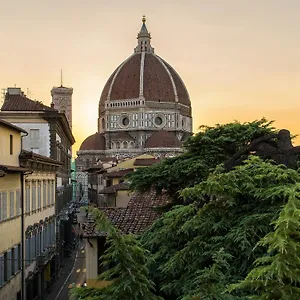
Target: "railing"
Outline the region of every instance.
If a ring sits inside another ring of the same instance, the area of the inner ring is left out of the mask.
[[[46,249],[40,254],[36,257],[36,261],[38,266],[45,266],[48,262],[55,254],[55,246],[53,245],[54,246],[50,246]]]

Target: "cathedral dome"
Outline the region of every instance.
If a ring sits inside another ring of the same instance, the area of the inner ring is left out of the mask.
[[[122,100],[144,100],[148,102],[178,103],[191,108],[189,95],[184,83],[176,71],[164,60],[155,54],[150,42],[151,37],[145,25],[145,19],[143,19],[143,24],[141,30],[138,35],[138,45],[135,49],[135,52],[118,67],[109,78],[104,87],[100,99],[100,109],[104,110],[106,101],[115,102]],[[120,104],[115,103],[116,107]]]
[[[86,138],[82,143],[80,147],[80,150],[105,150],[105,138],[102,134],[98,133],[96,133]]]

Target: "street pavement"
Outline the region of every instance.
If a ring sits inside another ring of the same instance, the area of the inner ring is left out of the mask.
[[[79,240],[77,249],[73,251],[70,257],[64,259],[64,264],[60,272],[59,278],[55,283],[50,294],[47,295],[47,300],[65,300],[69,299],[69,292],[72,287],[80,287],[85,283],[86,279],[85,256],[84,241]],[[78,215],[78,223],[82,224],[85,214],[81,208],[81,211]],[[73,227],[75,232],[80,234],[81,229],[75,223]]]

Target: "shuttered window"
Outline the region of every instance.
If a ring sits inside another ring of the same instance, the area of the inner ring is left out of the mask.
[[[30,240],[28,237],[25,242],[25,260],[26,266],[30,264]]]
[[[44,180],[43,187],[43,207],[46,207],[47,205],[47,186],[45,181]]]
[[[30,187],[29,184],[26,188],[26,213],[30,212]]]
[[[14,197],[15,195],[14,191],[10,191],[10,216],[11,218],[14,217],[15,213],[15,201]]]
[[[36,208],[40,209],[41,207],[41,183],[39,183],[38,186],[38,207]]]
[[[32,211],[35,211],[36,209],[36,184],[34,181],[32,184]]]
[[[16,269],[15,271],[15,248],[12,248],[11,251],[11,259],[10,263],[11,267],[11,276],[15,274],[17,271]]]
[[[20,190],[17,190],[16,193],[16,214],[17,216],[20,215],[21,207]]]
[[[50,205],[51,197],[51,188],[50,181],[48,181],[48,187],[47,192],[48,190],[47,197],[47,204]]]
[[[0,191],[0,222],[2,219],[2,194]]]
[[[1,200],[1,213],[0,211],[1,216],[1,220],[5,220],[7,217],[7,192],[2,192],[1,195],[2,193]]]
[[[4,284],[5,280],[4,277],[5,279],[4,272],[4,255],[0,255],[0,287]]]

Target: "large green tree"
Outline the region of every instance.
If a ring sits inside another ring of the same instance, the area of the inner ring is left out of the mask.
[[[181,204],[179,191],[187,187],[191,187],[206,179],[209,174],[218,164],[222,163],[252,141],[259,138],[275,132],[271,122],[261,118],[261,120],[245,123],[235,122],[223,125],[218,124],[214,127],[205,126],[201,126],[198,133],[187,140],[184,144],[184,153],[176,157],[164,160],[162,163],[156,164],[148,168],[141,168],[129,175],[132,189],[142,191],[148,190],[154,186],[160,193],[164,188],[174,200],[174,203]]]
[[[148,251],[143,248],[138,240],[132,234],[124,235],[109,222],[101,211],[97,209],[92,209],[91,212],[95,220],[97,229],[107,233],[106,242],[107,249],[101,258],[103,266],[109,266],[108,270],[103,273],[99,276],[99,280],[110,282],[108,286],[104,288],[75,288],[70,292],[73,299],[99,300],[103,299],[108,300],[121,300],[125,299],[136,300],[157,300],[162,299],[154,294],[154,284],[149,278],[149,274],[148,265],[150,261],[150,257]]]

